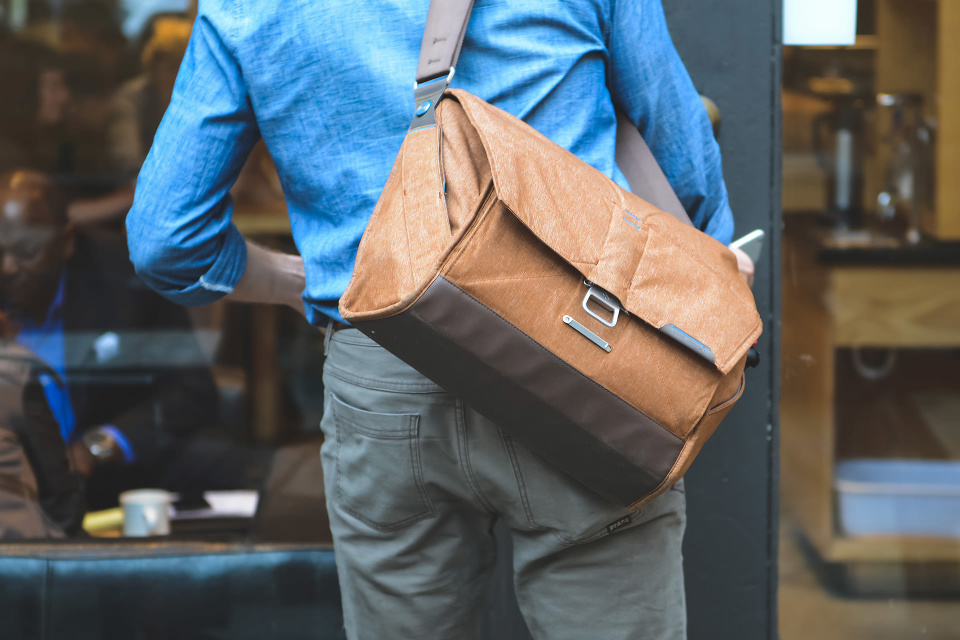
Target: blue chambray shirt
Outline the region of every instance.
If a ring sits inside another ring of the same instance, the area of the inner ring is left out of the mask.
[[[304,300],[310,322],[321,325],[327,316],[340,320],[336,304],[351,278],[359,242],[413,116],[413,83],[429,0],[353,0],[349,3],[312,0],[200,0],[198,17],[172,99],[141,172],[127,226],[131,258],[142,279],[174,302],[189,305],[209,304],[232,290],[245,270],[245,242],[231,222],[232,201],[228,193],[254,144],[262,137],[274,159],[287,202],[294,238],[305,263],[307,282]],[[475,4],[452,86],[462,88],[511,113],[627,188],[626,180],[614,163],[615,119],[612,97],[638,126],[696,226],[725,244],[732,238],[733,222],[721,173],[720,155],[702,103],[672,44],[659,0],[539,0],[535,3],[480,0]]]

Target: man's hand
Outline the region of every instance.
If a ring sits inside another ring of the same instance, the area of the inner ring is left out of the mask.
[[[738,248],[729,247],[736,257],[740,274],[744,277],[750,287],[752,287],[754,280],[754,273],[755,267],[753,262],[747,254]]]
[[[247,240],[247,264],[243,275],[234,290],[226,299],[238,302],[249,302],[287,305],[302,315],[305,314],[301,297],[305,287],[305,272],[303,262],[300,256],[271,251]]]
[[[67,452],[69,463],[71,470],[86,477],[90,477],[98,465],[106,463],[118,463],[123,462],[124,458],[122,449],[118,446],[114,445],[113,449],[109,457],[105,459],[94,456],[85,440],[81,439],[74,442],[67,448]]]
[[[96,466],[97,461],[84,444],[82,440],[78,440],[69,446],[67,450],[70,470],[83,476],[89,478],[92,474]]]

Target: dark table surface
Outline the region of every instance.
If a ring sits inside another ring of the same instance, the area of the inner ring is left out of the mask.
[[[818,258],[821,263],[831,266],[916,266],[920,267],[960,265],[960,241],[943,242],[924,236],[918,244],[913,245],[906,243],[904,229],[894,227],[881,229],[873,226],[855,230],[837,230],[823,213],[815,212],[789,214],[784,216],[784,232],[816,245]]]

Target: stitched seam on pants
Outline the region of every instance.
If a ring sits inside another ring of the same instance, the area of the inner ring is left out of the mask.
[[[572,546],[587,543],[609,535],[605,529],[583,539],[571,539],[564,536],[554,528],[537,523],[534,517],[529,502],[527,489],[514,447],[501,429],[501,437],[514,470],[519,486],[521,499],[528,522],[535,530],[548,531],[562,544],[566,546]]]
[[[416,470],[415,484],[423,502],[427,507],[430,515],[436,514],[433,506],[432,502],[423,485],[423,474],[422,461],[419,448],[419,424],[420,416],[418,415],[412,420],[410,439],[411,454]]]
[[[500,432],[501,440],[513,467],[518,486],[522,505],[529,525],[535,529],[546,531],[548,528],[538,524],[533,518],[528,499],[526,487],[524,479],[518,463],[514,449],[501,428]],[[562,542],[564,542],[563,538],[554,531],[552,533]]]
[[[464,405],[460,400],[456,400],[455,407],[455,415],[457,424],[458,440],[458,456],[464,471],[465,476],[469,485],[483,506],[491,513],[496,513],[496,510],[481,489],[480,485],[475,476],[469,458],[464,411]]]
[[[349,329],[340,329],[335,331],[331,338],[331,342],[336,342],[342,344],[366,348],[376,348],[380,346],[364,334],[360,333],[359,335],[344,335],[343,332]]]
[[[369,389],[381,391],[421,394],[434,394],[447,393],[441,388],[429,382],[409,384],[361,377],[350,373],[333,365],[325,365],[324,372],[345,382]]]
[[[410,427],[405,432],[391,431],[382,431],[368,428],[358,424],[354,421],[341,416],[339,418],[344,424],[348,425],[351,430],[374,439],[385,440],[407,440],[411,439]],[[417,416],[410,416],[412,418],[416,420]]]

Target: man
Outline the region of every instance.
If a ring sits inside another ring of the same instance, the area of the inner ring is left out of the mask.
[[[186,313],[143,286],[132,271],[124,246],[77,233],[67,219],[66,205],[55,185],[41,174],[23,171],[0,176],[0,302],[17,326],[16,341],[48,364],[55,374],[39,378],[74,468],[88,478],[89,503],[93,509],[114,506],[118,492],[138,486],[157,486],[182,491],[209,488],[236,488],[235,462],[194,442],[193,435],[216,422],[217,394],[210,372],[201,354]]]
[[[161,18],[154,21],[152,37],[147,43],[141,56],[142,64],[142,73],[124,84],[117,92],[113,100],[113,112],[108,131],[108,137],[115,168],[132,179],[139,170],[149,149],[164,112],[169,103],[178,70],[190,36],[191,24],[186,18]]]
[[[428,6],[427,0],[360,0],[349,5],[298,0],[213,1],[202,4],[172,100],[140,176],[135,204],[128,217],[128,235],[137,272],[156,290],[183,304],[206,304],[220,297],[301,306],[316,326],[341,322],[336,305],[351,276],[358,244],[413,115],[412,85]],[[682,484],[635,514],[604,501],[503,434],[488,421],[351,328],[332,334],[326,365],[323,464],[349,638],[468,638],[476,635],[495,551],[490,528],[501,517],[512,531],[518,599],[529,628],[537,638],[685,638],[681,543],[686,518]],[[658,0],[546,0],[534,3],[477,2],[467,32],[453,83],[517,116],[626,187],[626,181],[614,162],[614,99],[638,125],[697,227],[728,244],[733,228],[716,145],[704,109],[670,41]],[[273,155],[285,194],[301,258],[271,253],[244,240],[230,221],[232,205],[228,192],[252,147],[262,137]]]
[[[0,100],[0,171],[7,171],[17,167],[43,168],[48,171],[62,171],[67,158],[73,152],[69,147],[67,120],[74,101],[73,94],[68,82],[66,61],[55,51],[41,44],[0,37],[0,76],[3,80],[6,99]]]
[[[0,39],[0,75],[9,94],[0,104],[0,173],[29,168],[56,177],[61,186],[73,192],[70,199],[69,219],[79,225],[118,221],[133,202],[133,186],[116,179],[103,134],[104,114],[111,110],[104,108],[104,82],[96,59],[83,55],[67,56],[38,43]]]

